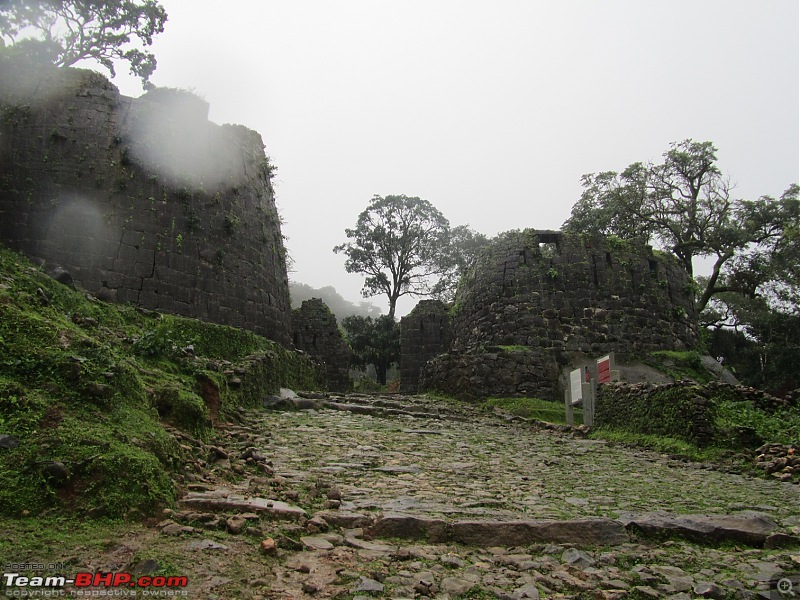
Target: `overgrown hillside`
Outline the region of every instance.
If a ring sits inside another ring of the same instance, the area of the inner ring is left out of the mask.
[[[173,503],[182,480],[183,451],[174,433],[202,439],[211,435],[214,420],[231,418],[238,406],[253,406],[282,386],[309,388],[318,386],[319,367],[308,358],[247,331],[105,303],[48,277],[43,271],[12,252],[0,246],[0,480],[0,515],[16,515],[68,510],[93,515],[140,517]]]

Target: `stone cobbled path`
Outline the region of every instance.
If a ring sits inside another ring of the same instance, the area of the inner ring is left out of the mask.
[[[774,582],[800,574],[800,486],[739,475],[645,451],[586,438],[582,432],[532,423],[420,397],[351,395],[292,399],[294,410],[244,411],[242,423],[223,427],[213,485],[197,481],[174,520],[209,521],[213,515],[190,513],[186,510],[224,512],[228,501],[234,532],[263,511],[282,520],[262,519],[259,532],[266,538],[264,552],[278,557],[270,579],[253,581],[253,598],[653,598],[781,598]],[[688,534],[660,528],[661,537],[645,536],[640,528],[620,525],[652,512],[668,519],[701,519]],[[744,520],[745,529],[717,539],[702,520],[701,514]],[[596,527],[598,537],[583,537],[580,529]],[[769,530],[753,539],[752,522]],[[222,478],[229,469],[245,477]],[[544,535],[536,529],[541,522],[550,523]]]

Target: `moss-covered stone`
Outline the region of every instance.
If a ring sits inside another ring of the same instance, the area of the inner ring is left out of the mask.
[[[215,418],[240,405],[254,406],[282,386],[313,388],[319,385],[319,366],[309,358],[247,331],[101,302],[51,279],[20,256],[0,246],[0,433],[14,437],[19,443],[16,447],[0,449],[0,515],[16,515],[50,510],[114,516],[152,514],[160,507],[174,503],[176,495],[172,479],[183,463],[183,451],[164,423],[199,438],[208,438]]]

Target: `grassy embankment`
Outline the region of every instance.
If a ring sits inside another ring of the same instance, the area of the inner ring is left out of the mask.
[[[709,400],[713,410],[715,431],[719,432],[711,445],[703,447],[679,436],[661,435],[641,432],[634,427],[604,427],[595,429],[591,436],[621,443],[647,447],[663,453],[674,454],[700,461],[729,460],[741,453],[743,458],[763,443],[795,444],[800,446],[800,406],[764,406],[738,396],[723,388],[713,393]],[[687,352],[659,351],[646,356],[644,362],[676,380],[690,380],[702,385],[714,380],[714,376],[703,367],[699,354],[694,351]],[[558,424],[566,423],[563,403],[533,398],[492,398],[485,401],[484,406],[490,410],[499,409],[526,418]],[[674,393],[693,394],[701,388],[689,388],[675,389]],[[575,415],[576,424],[582,423],[582,411],[576,408]],[[744,430],[753,441],[748,445],[741,436]]]
[[[175,502],[177,479],[187,457],[173,433],[176,429],[201,440],[213,436],[213,419],[226,419],[237,406],[252,406],[282,385],[310,388],[316,384],[316,367],[308,360],[248,331],[104,303],[55,281],[18,255],[0,246],[0,435],[8,436],[0,449],[0,516],[75,514],[139,519]]]

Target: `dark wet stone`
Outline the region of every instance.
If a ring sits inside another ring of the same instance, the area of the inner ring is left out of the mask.
[[[46,464],[43,469],[43,472],[50,482],[57,487],[66,484],[70,476],[67,468],[62,462],[54,461]]]
[[[758,547],[763,546],[768,536],[777,528],[777,524],[766,516],[757,513],[734,515],[675,515],[664,513],[651,513],[639,515],[631,515],[620,519],[626,528],[640,530],[646,534],[657,535],[676,535],[700,543],[712,543],[729,542],[740,543]]]
[[[388,514],[379,519],[375,523],[365,530],[366,534],[373,537],[410,539],[415,540],[427,540],[435,543],[448,541],[448,524],[443,520],[404,515],[396,515]]]
[[[765,539],[764,548],[769,549],[783,548],[800,546],[800,538],[788,534],[780,533],[775,533],[770,535]]]
[[[14,436],[6,434],[0,434],[0,448],[5,449],[13,449],[19,447],[19,439]]]
[[[449,524],[443,520],[404,515],[386,515],[368,528],[366,533],[374,537],[394,537],[403,539],[426,540],[433,543],[452,542],[481,547],[504,546],[524,546],[536,543],[570,543],[578,545],[613,545],[627,542],[629,538],[621,523],[608,519],[590,519],[566,521],[459,521]]]
[[[148,575],[156,573],[162,568],[159,562],[153,559],[147,559],[138,562],[131,567],[130,568],[131,573],[138,575]]]
[[[59,266],[48,271],[47,273],[51,278],[64,285],[74,290],[75,288],[74,280],[69,271]]]
[[[693,591],[695,596],[699,596],[705,598],[721,599],[726,597],[727,593],[724,589],[714,583],[708,582],[699,582],[694,585]]]
[[[525,546],[535,543],[570,543],[580,546],[605,545],[614,545],[628,542],[629,538],[624,528],[620,523],[607,519],[585,519],[581,520],[553,521],[542,520],[501,522],[485,521],[461,521],[452,524],[452,540],[463,544],[482,547],[499,546]]]
[[[595,559],[588,554],[575,548],[569,548],[562,553],[561,560],[563,563],[583,568],[591,567],[596,563]]]
[[[226,520],[226,527],[228,531],[232,534],[237,535],[241,533],[246,523],[246,519],[241,515],[233,515]]]

